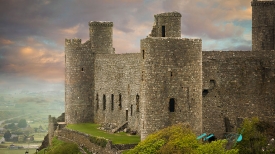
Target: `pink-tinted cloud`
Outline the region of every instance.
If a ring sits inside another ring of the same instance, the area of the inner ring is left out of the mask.
[[[14,43],[10,40],[2,38],[0,38],[0,44],[5,45],[9,45]]]

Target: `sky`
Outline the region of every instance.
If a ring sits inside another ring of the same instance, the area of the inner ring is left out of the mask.
[[[0,0],[0,94],[10,93],[15,94],[17,93],[26,94],[34,92],[40,93],[52,91],[60,92],[63,96],[64,88],[65,69],[64,64],[64,44],[65,38],[81,38],[83,43],[89,39],[89,29],[88,25],[89,21],[111,21],[114,23],[113,32],[113,44],[116,49],[116,53],[128,53],[139,52],[139,47],[140,39],[145,38],[151,31],[154,20],[154,14],[176,11],[182,14],[182,38],[201,38],[203,42],[203,50],[251,50],[251,18],[252,13],[251,4],[251,0],[144,0]]]

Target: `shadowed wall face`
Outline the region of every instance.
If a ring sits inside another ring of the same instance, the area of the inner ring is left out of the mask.
[[[254,0],[251,2],[252,10],[252,49],[253,51],[260,50],[274,50],[274,46],[275,42],[274,38],[275,34],[274,30],[275,26],[275,1],[260,1]]]

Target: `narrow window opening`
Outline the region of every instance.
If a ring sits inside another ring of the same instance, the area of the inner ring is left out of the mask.
[[[77,116],[77,111],[75,109],[75,116]]]
[[[139,112],[139,95],[136,95],[136,103],[137,109],[136,107],[136,112]]]
[[[142,71],[142,78],[141,76],[143,82],[144,80],[144,71]]]
[[[103,98],[103,110],[106,110],[106,97],[104,93]]]
[[[172,70],[170,73],[171,78],[173,75]]]
[[[143,60],[145,57],[145,52],[146,51],[142,50],[142,54]]]
[[[82,68],[81,70],[83,73],[84,69],[84,68]]]
[[[203,98],[204,97],[209,93],[208,89],[204,89],[202,93]]]
[[[96,108],[98,111],[99,107],[99,101],[98,94],[96,94]]]
[[[112,93],[111,98],[111,110],[114,110],[114,95]]]
[[[128,110],[126,110],[126,121],[128,121]]]
[[[132,104],[131,107],[130,114],[132,117],[133,106]]]
[[[123,95],[119,94],[119,108],[121,111],[122,107],[122,96]]]
[[[170,112],[175,112],[175,99],[173,98],[171,98],[169,102],[169,108]]]
[[[162,26],[162,37],[165,37],[165,26]]]

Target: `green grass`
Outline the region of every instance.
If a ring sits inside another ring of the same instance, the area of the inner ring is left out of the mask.
[[[122,132],[113,134],[97,129],[100,126],[97,124],[88,123],[84,123],[82,124],[71,124],[67,125],[67,128],[71,129],[88,134],[92,136],[101,137],[103,137],[110,140],[115,144],[135,144],[140,142],[140,136],[136,135],[130,135],[126,133]]]
[[[26,151],[26,149],[20,149],[16,150],[4,149],[0,148],[0,153],[3,154],[24,154]],[[33,154],[37,151],[35,149],[29,149],[29,154]]]

